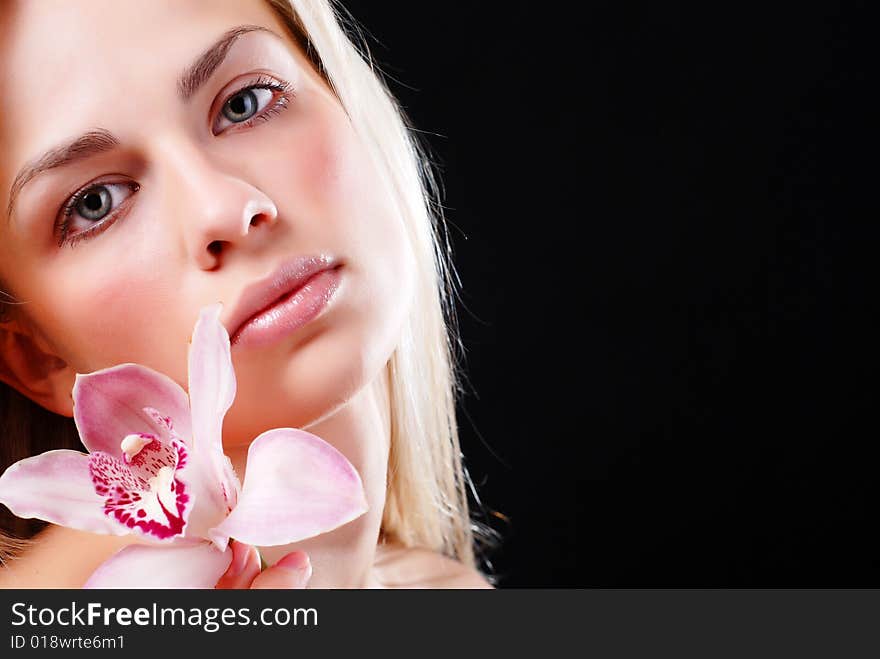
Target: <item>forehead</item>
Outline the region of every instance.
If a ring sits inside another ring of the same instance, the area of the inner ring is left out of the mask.
[[[141,126],[158,106],[175,107],[181,103],[177,96],[176,81],[180,74],[222,34],[239,25],[258,25],[285,36],[285,27],[263,0],[44,0],[3,0],[0,4],[0,78],[4,92],[0,99],[0,147],[3,153],[2,178],[8,187],[9,179],[25,161],[49,147],[98,125],[124,133],[127,127]],[[240,38],[242,43],[256,39],[264,49],[283,48],[283,43],[266,33],[252,32]],[[244,57],[240,45],[230,50],[229,59]]]

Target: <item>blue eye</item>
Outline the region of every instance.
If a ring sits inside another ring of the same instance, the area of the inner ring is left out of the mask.
[[[59,247],[67,244],[72,246],[81,240],[101,233],[112,225],[119,213],[118,209],[124,204],[125,200],[140,188],[140,184],[130,182],[111,182],[92,184],[73,195],[64,205],[56,230],[59,235]],[[90,228],[71,234],[72,225],[77,217],[97,224]],[[129,194],[120,200],[120,190],[129,189]]]
[[[223,105],[223,115],[235,124],[248,119],[258,112],[259,101],[254,91],[250,89],[246,89],[237,93]],[[270,99],[273,94],[269,93]],[[264,92],[269,90],[259,90]]]
[[[112,196],[108,190],[107,186],[102,185],[92,189],[78,199],[74,208],[84,217],[90,220],[100,220],[111,210],[112,204]]]
[[[249,127],[260,121],[264,121],[276,115],[286,108],[294,94],[293,88],[289,83],[276,81],[262,75],[256,82],[238,90],[225,102],[220,112],[218,119],[227,119],[232,125],[243,124]],[[262,107],[268,107],[268,109],[257,115]],[[273,105],[272,100],[277,95]],[[215,134],[222,132],[218,130]]]

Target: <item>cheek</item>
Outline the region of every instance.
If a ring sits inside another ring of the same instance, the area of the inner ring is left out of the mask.
[[[46,327],[55,328],[53,340],[66,355],[76,355],[76,362],[69,360],[78,372],[84,373],[126,362],[135,362],[161,371],[176,379],[180,376],[180,339],[174,339],[174,312],[169,306],[168,286],[164,285],[161,270],[143,263],[139,251],[129,250],[127,259],[111,258],[112,263],[104,263],[106,258],[95,258],[85,268],[80,263],[75,276],[58,277],[59,284],[45,288],[45,293],[37,296],[43,306],[36,310]]]
[[[318,118],[296,136],[289,148],[294,155],[292,166],[287,168],[294,178],[295,199],[290,199],[292,209],[301,209],[304,214],[300,221],[312,224],[316,221],[329,228],[336,226],[341,228],[352,220],[362,202],[365,167],[364,157],[357,139],[343,115],[334,118],[335,112],[331,115]],[[292,189],[288,180],[286,189]]]
[[[388,313],[391,306],[395,312],[404,307],[415,268],[412,261],[410,244],[390,188],[341,109],[330,103],[307,113],[308,121],[304,121],[286,138],[287,143],[275,152],[278,159],[284,158],[278,151],[283,150],[288,154],[285,164],[274,168],[273,189],[279,192],[294,233],[299,233],[296,242],[300,250],[331,249],[343,258],[356,281],[356,293],[362,305],[370,307],[372,314]]]
[[[314,192],[316,203],[329,212],[321,214],[329,221],[327,227],[373,274],[385,276],[385,283],[399,282],[403,274],[405,256],[410,250],[404,226],[389,185],[371,159],[365,147],[346,120],[343,125],[338,125],[313,134],[310,146],[310,161],[305,170],[306,185]]]
[[[309,158],[303,170],[305,183],[323,203],[331,203],[335,200],[343,200],[353,193],[357,192],[358,174],[360,157],[354,135],[349,132],[347,122],[344,127],[339,127],[335,132],[332,128],[322,131],[313,131],[306,140],[304,145]]]

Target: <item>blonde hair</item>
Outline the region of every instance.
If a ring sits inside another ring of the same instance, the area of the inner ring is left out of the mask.
[[[427,155],[373,63],[356,23],[344,8],[330,0],[266,0],[336,95],[365,144],[379,172],[385,177],[405,224],[411,248],[418,263],[414,304],[388,366],[391,392],[391,436],[386,499],[380,539],[439,552],[477,569],[477,554],[497,540],[494,530],[470,518],[468,488],[476,495],[462,461],[455,410],[457,395],[461,389],[456,364],[459,345],[454,310],[453,273],[436,182]]]

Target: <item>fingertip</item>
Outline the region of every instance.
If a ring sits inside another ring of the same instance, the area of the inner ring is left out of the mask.
[[[265,570],[254,579],[251,586],[252,589],[304,589],[312,575],[312,567],[306,552],[297,551],[283,557],[273,566]]]
[[[260,571],[259,557],[255,547],[233,540],[230,545],[233,554],[232,563],[214,588],[221,589],[240,589],[247,588]]]
[[[276,566],[283,567],[292,570],[304,570],[311,567],[309,558],[307,553],[303,551],[294,551],[284,556],[276,562]]]

